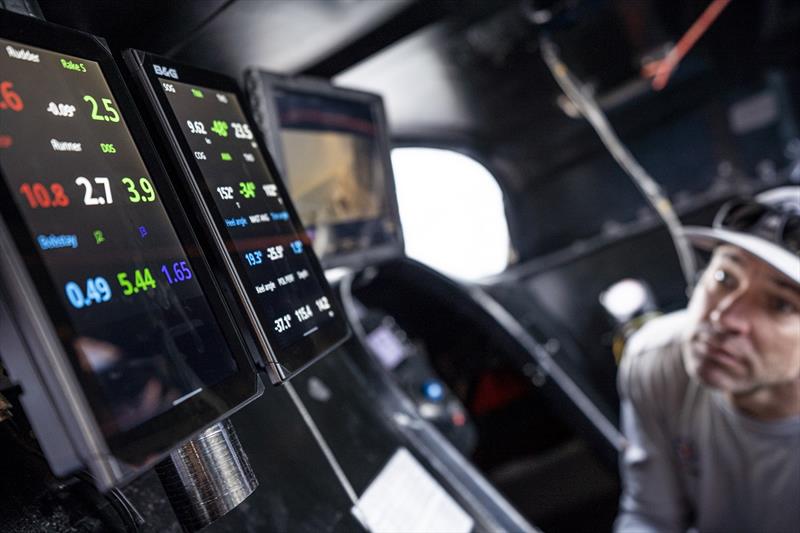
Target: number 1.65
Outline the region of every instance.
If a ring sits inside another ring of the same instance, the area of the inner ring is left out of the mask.
[[[176,283],[186,281],[193,278],[192,273],[185,260],[179,262],[175,262],[170,265],[162,265],[161,270],[170,285]]]

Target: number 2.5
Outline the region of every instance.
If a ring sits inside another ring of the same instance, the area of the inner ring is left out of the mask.
[[[85,95],[83,100],[90,103],[92,107],[91,118],[97,121],[107,121],[116,123],[120,121],[120,117],[111,100],[107,98],[101,98],[103,107],[108,114],[106,115],[99,114],[99,106],[95,98],[90,95]]]

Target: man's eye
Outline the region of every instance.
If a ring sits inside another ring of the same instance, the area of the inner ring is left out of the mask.
[[[713,278],[716,283],[726,289],[730,290],[736,288],[736,280],[730,273],[725,270],[720,268],[713,272]]]
[[[769,297],[769,306],[772,311],[779,314],[785,315],[799,313],[800,311],[797,305],[783,298],[779,297]]]

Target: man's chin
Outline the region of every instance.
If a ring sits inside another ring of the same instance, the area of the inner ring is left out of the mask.
[[[724,371],[715,365],[701,363],[697,365],[695,376],[698,381],[705,386],[726,391],[730,383],[730,378],[726,375]]]
[[[731,393],[739,393],[747,390],[750,388],[748,384],[744,383],[732,376],[722,367],[710,361],[702,361],[697,364],[694,376],[702,385],[724,392]]]
[[[714,355],[706,352],[691,342],[684,343],[683,358],[685,370],[689,376],[705,386],[725,392],[735,393],[747,388],[747,384],[741,382],[741,378],[732,374],[728,366],[718,361]]]

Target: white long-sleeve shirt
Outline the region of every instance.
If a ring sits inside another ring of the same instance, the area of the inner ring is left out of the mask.
[[[702,533],[800,533],[800,415],[771,423],[755,420],[737,411],[724,395],[689,378],[682,363],[680,336],[686,325],[686,312],[679,312],[651,321],[629,341],[620,370],[618,384],[620,393],[623,431],[629,442],[620,460],[624,486],[615,531],[628,533],[679,532],[695,529]]]

